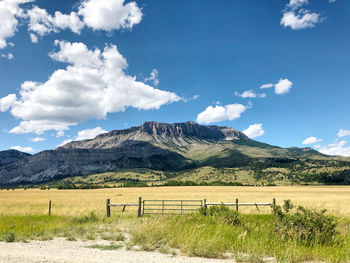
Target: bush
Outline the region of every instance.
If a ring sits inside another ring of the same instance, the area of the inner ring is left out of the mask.
[[[231,210],[222,204],[222,205],[219,206],[203,207],[200,208],[199,213],[203,216],[208,216],[212,217],[215,221],[219,219],[223,222],[228,224],[239,225],[241,224],[241,220],[239,215],[237,211]]]
[[[76,218],[73,219],[73,222],[77,224],[92,223],[97,222],[98,220],[98,218],[94,212],[91,212],[89,215]]]
[[[335,217],[326,214],[326,210],[318,211],[311,210],[300,206],[295,209],[290,200],[285,200],[283,207],[279,206],[272,206],[273,212],[277,219],[275,230],[285,239],[294,240],[303,245],[308,246],[312,246],[316,244],[329,244],[334,243],[339,233],[336,230],[337,222]]]
[[[9,231],[3,234],[3,240],[7,242],[14,242],[16,237],[15,232],[13,231]]]

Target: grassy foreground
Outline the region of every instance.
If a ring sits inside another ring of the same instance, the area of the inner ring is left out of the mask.
[[[187,255],[214,258],[234,257],[238,262],[262,262],[262,258],[271,256],[277,258],[278,262],[302,262],[306,261],[341,262],[350,262],[350,220],[341,219],[337,228],[339,234],[331,243],[307,245],[301,244],[295,240],[286,239],[276,231],[276,218],[273,214],[257,215],[245,215],[239,214],[239,224],[223,220],[218,217],[204,216],[198,213],[184,216],[159,216],[138,218],[132,217],[114,217],[110,218],[98,217],[93,213],[88,215],[76,217],[72,216],[4,216],[0,216],[0,240],[7,242],[20,241],[24,242],[32,239],[47,240],[56,237],[64,237],[68,240],[74,240],[79,239],[86,240],[103,239],[111,241],[123,241],[122,245],[129,249],[136,245],[143,250],[157,250],[163,253],[178,253]],[[117,248],[121,245],[111,245]]]

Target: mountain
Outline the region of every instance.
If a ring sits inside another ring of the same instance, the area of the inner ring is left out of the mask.
[[[4,151],[0,151],[0,167],[4,166],[19,160],[32,155],[15,150],[6,150]]]
[[[280,166],[300,163],[300,160],[307,160],[319,163],[337,161],[334,157],[324,155],[310,148],[281,148],[249,139],[246,135],[230,127],[206,126],[189,121],[190,122],[169,124],[154,122],[146,122],[140,126],[122,130],[117,130],[102,134],[93,139],[80,141],[75,141],[53,150],[44,151],[33,155],[27,155],[21,158],[5,160],[0,168],[0,184],[37,183],[69,177],[116,171],[123,169],[145,168],[163,171],[180,171],[210,166],[216,168],[248,167],[261,170],[265,167],[280,167]]]

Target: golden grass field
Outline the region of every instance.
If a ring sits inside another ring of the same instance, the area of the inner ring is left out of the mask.
[[[0,191],[0,214],[7,215],[47,214],[48,210],[48,202],[52,199],[52,214],[57,215],[73,215],[86,214],[93,211],[100,215],[105,213],[105,207],[106,199],[110,198],[112,203],[136,203],[139,196],[145,199],[188,199],[201,200],[206,198],[208,202],[233,202],[237,198],[242,202],[271,202],[272,198],[276,198],[277,204],[282,204],[283,200],[287,199],[291,199],[293,203],[311,208],[326,209],[332,214],[340,216],[350,217],[350,186],[300,186],[278,187],[261,187],[195,186],[193,187],[124,188],[118,188],[87,190],[59,190],[53,189],[49,190],[29,189],[4,190]],[[239,211],[249,213],[258,213],[256,209],[252,207],[242,207]],[[112,207],[112,215],[120,214],[121,208],[118,207]],[[260,213],[270,212],[270,208],[266,207],[260,209]],[[135,208],[128,207],[126,211],[135,213]]]

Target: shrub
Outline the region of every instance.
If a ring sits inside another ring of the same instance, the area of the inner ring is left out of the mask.
[[[9,242],[14,242],[16,237],[16,236],[14,231],[9,231],[5,233],[4,232],[3,239],[4,241]]]
[[[218,219],[227,224],[239,225],[241,224],[241,220],[239,215],[237,211],[231,210],[222,204],[219,206],[203,207],[200,208],[199,213],[203,216],[209,216],[216,220]]]
[[[277,219],[275,230],[285,239],[294,240],[303,245],[308,246],[312,246],[316,244],[329,244],[334,243],[339,233],[336,230],[337,222],[335,217],[326,214],[326,210],[318,211],[308,209],[300,206],[295,209],[290,200],[285,200],[283,207],[279,206],[272,206],[273,212]]]
[[[92,223],[97,222],[98,220],[98,218],[94,212],[92,212],[88,215],[76,218],[73,219],[73,222],[77,224]]]

